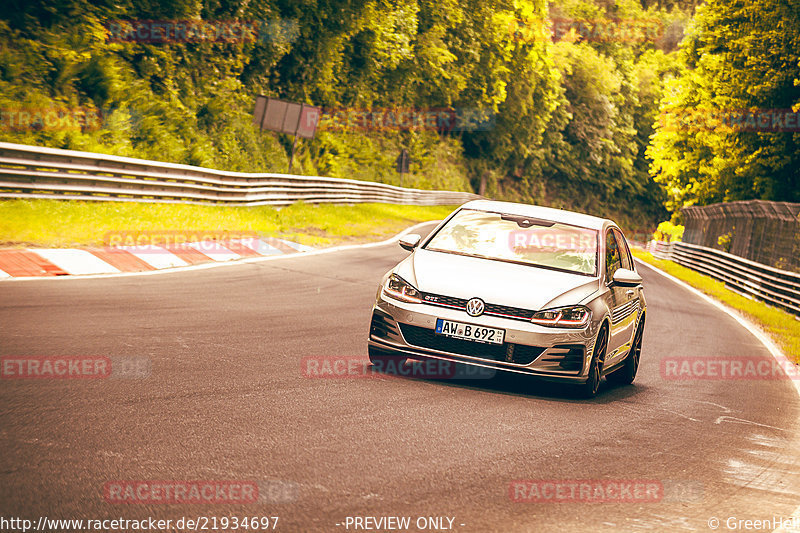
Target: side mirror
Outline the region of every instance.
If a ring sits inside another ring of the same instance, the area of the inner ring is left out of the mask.
[[[418,245],[421,240],[421,236],[417,234],[409,234],[399,239],[399,245],[404,249],[409,251],[413,251]]]
[[[619,268],[613,273],[612,280],[613,284],[622,287],[636,287],[642,283],[642,279],[640,275],[634,271],[629,269]]]

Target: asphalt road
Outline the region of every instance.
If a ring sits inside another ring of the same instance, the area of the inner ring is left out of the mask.
[[[663,377],[660,360],[683,356],[718,357],[769,355],[753,336],[713,306],[646,268],[642,268],[649,308],[640,373],[633,386],[612,388],[604,384],[597,399],[581,400],[552,386],[515,378],[463,382],[390,377],[318,379],[303,376],[300,361],[309,356],[355,356],[367,360],[365,339],[378,279],[405,254],[396,244],[154,276],[0,283],[0,356],[97,356],[143,358],[151,365],[146,378],[89,380],[7,379],[0,381],[0,517],[84,519],[279,516],[279,531],[344,531],[347,516],[409,516],[414,524],[418,517],[451,517],[455,531],[709,531],[708,518],[728,519],[788,517],[800,504],[800,402],[792,384],[784,380],[674,380]],[[114,504],[104,500],[104,486],[114,480],[276,480],[287,488],[289,502],[238,504]],[[515,503],[508,488],[513,480],[656,480],[664,489],[659,501],[627,502]]]

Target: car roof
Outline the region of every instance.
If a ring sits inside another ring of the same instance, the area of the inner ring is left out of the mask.
[[[513,215],[532,217],[591,229],[600,230],[608,226],[618,226],[611,220],[566,210],[533,205],[509,202],[485,200],[475,200],[463,204],[460,208],[497,212]]]

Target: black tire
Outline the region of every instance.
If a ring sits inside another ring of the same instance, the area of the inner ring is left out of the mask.
[[[578,392],[581,397],[586,398],[593,398],[598,392],[601,379],[602,366],[605,358],[608,342],[608,335],[606,327],[602,327],[599,333],[594,346],[592,359],[590,365],[588,378],[586,382],[578,386]]]
[[[368,356],[370,361],[376,368],[378,372],[385,372],[388,370],[391,374],[397,373],[397,370],[403,367],[407,359],[405,356],[395,354],[381,351],[369,346],[368,349]]]
[[[631,348],[621,368],[607,375],[606,378],[611,384],[618,385],[630,385],[636,377],[640,360],[644,323],[643,319],[637,328]]]

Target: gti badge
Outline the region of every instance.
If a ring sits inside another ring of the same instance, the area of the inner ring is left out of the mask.
[[[467,303],[466,310],[469,315],[475,317],[482,315],[484,311],[484,303],[481,299],[477,298],[472,298]]]

